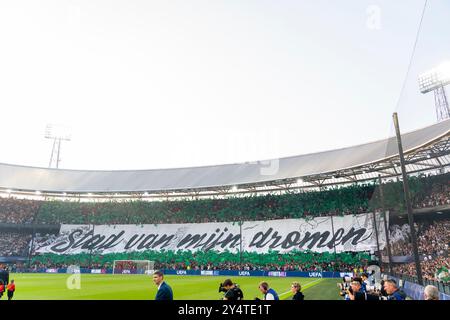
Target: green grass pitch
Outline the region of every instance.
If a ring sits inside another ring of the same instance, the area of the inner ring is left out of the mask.
[[[9,279],[14,279],[16,283],[16,291],[13,299],[22,300],[147,300],[153,300],[156,294],[156,288],[150,275],[102,275],[80,274],[80,288],[69,289],[67,284],[69,281],[69,287],[76,287],[76,282],[68,280],[71,275],[65,274],[11,274]],[[239,284],[244,293],[245,300],[252,300],[256,297],[263,298],[257,287],[259,282],[265,281],[280,294],[280,299],[291,299],[290,286],[292,281],[300,281],[306,300],[339,300],[337,283],[340,279],[294,278],[254,277],[231,277],[233,281]],[[168,275],[164,278],[174,291],[174,300],[219,300],[223,294],[218,293],[218,285],[227,277],[207,276],[174,276]],[[1,300],[7,299],[5,294]]]

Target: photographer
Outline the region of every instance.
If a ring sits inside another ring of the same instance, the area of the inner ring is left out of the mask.
[[[385,280],[384,283],[384,288],[388,296],[387,295],[387,300],[404,300],[406,299],[406,295],[403,291],[399,289],[395,280],[391,279],[389,280]]]
[[[224,300],[234,301],[243,300],[243,293],[241,289],[235,284],[233,283],[231,279],[227,279],[222,283],[220,284],[219,288],[219,292],[225,292],[223,299]]]
[[[353,278],[350,284],[350,287],[347,291],[347,295],[345,300],[365,300],[365,293],[362,287],[361,279],[359,278]]]
[[[371,286],[374,286],[376,282],[376,274],[375,270],[372,270],[371,274],[369,276],[369,282]]]
[[[367,273],[363,273],[361,276],[362,284],[361,282],[362,287],[362,290],[365,292],[374,291],[369,289],[372,289],[372,286]]]
[[[354,300],[358,301],[365,300],[406,300],[406,294],[397,287],[395,280],[384,280],[384,291],[379,291],[381,292],[376,291],[372,293],[363,292],[362,290],[356,291],[359,285],[352,283],[352,288],[348,290],[349,300]]]
[[[381,285],[380,291],[380,295],[383,297],[386,297],[386,299],[388,295],[384,287],[384,282],[387,280],[381,280],[380,286]]]
[[[343,296],[345,300],[349,300],[347,298],[348,296],[347,291],[350,287],[350,283],[352,280],[352,278],[350,277],[343,277],[342,280],[342,282],[337,284],[340,291],[339,294],[342,298]]]
[[[374,290],[369,293],[363,289],[362,280],[361,278],[353,278],[351,282],[350,287],[347,291],[346,300],[364,301],[369,300],[385,300],[380,296],[380,292]],[[375,287],[372,288],[375,289]]]

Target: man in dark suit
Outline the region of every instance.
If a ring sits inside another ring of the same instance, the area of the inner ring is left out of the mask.
[[[2,269],[0,266],[0,280],[2,280],[4,285],[5,285],[5,286],[9,284],[9,273],[8,269]]]
[[[153,275],[153,279],[154,283],[158,286],[158,290],[156,295],[155,300],[173,300],[173,293],[171,288],[164,280],[164,276],[162,272],[161,271],[155,271]]]

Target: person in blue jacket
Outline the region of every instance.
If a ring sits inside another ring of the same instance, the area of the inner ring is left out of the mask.
[[[398,288],[396,281],[392,279],[384,281],[384,288],[388,296],[387,299],[390,300],[399,300],[401,301],[406,300],[406,295],[402,290]]]

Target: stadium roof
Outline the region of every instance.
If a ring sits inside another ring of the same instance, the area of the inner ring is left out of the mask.
[[[5,164],[0,164],[0,189],[18,192],[39,192],[53,194],[63,193],[78,194],[90,193],[103,194],[121,193],[126,194],[162,194],[202,192],[255,191],[259,188],[296,188],[330,185],[354,181],[363,181],[379,177],[394,177],[399,175],[397,142],[394,136],[387,139],[350,147],[328,151],[257,162],[182,168],[142,170],[120,170],[115,171],[55,169]],[[403,135],[403,145],[409,172],[419,172],[434,169],[442,169],[450,164],[449,158],[450,150],[450,119]]]

